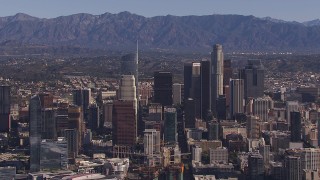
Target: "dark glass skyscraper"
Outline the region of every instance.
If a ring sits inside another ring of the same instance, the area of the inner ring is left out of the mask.
[[[262,97],[264,94],[264,69],[261,67],[260,62],[260,61],[249,60],[247,66],[243,69],[240,72],[239,76],[240,79],[244,79],[244,95],[246,100],[249,98],[253,98]]]
[[[135,79],[135,84],[137,89],[138,87],[138,53],[131,53],[126,55],[125,55],[121,57],[120,65],[121,67],[120,71],[121,75],[134,75]],[[136,92],[138,92],[137,90]],[[138,99],[138,96],[137,97]]]
[[[190,99],[190,92],[192,80],[192,63],[185,63],[184,66],[184,103],[189,97]]]
[[[11,126],[10,117],[10,86],[0,86],[0,132],[8,132]]]
[[[194,100],[195,106],[195,114],[196,118],[201,118],[201,82],[201,64],[199,63],[194,63],[196,62],[192,63],[192,78],[190,94],[191,94],[190,97]]]
[[[201,63],[201,112],[201,118],[204,119],[208,116],[209,111],[211,111],[211,62],[207,60],[202,60]]]
[[[29,115],[30,119],[29,128],[29,133],[30,153],[30,171],[32,172],[36,172],[40,170],[40,154],[41,134],[42,129],[41,131],[42,125],[41,127],[42,121],[42,110],[40,97],[38,95],[31,97],[29,108]]]
[[[165,143],[176,143],[177,141],[177,113],[175,108],[164,108],[164,139]]]
[[[77,90],[73,90],[73,104],[78,106],[82,108],[83,116],[82,116],[87,122],[88,118],[88,109],[90,104],[91,94],[91,89],[75,89]]]
[[[154,75],[154,102],[162,104],[162,106],[171,106],[173,102],[172,95],[172,84],[173,77],[171,72],[163,72],[159,71],[161,72],[155,72]]]
[[[291,129],[291,142],[300,142],[301,140],[301,116],[300,112],[290,112]]]

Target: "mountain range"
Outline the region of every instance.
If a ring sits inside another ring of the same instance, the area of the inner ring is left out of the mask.
[[[253,16],[233,15],[178,16],[171,16],[173,15],[150,17],[145,17],[127,12],[122,12],[117,14],[106,13],[101,15],[79,14],[48,19],[44,18],[38,18],[20,13],[13,16],[4,17],[0,17],[0,47],[24,47],[28,46],[39,47],[73,47],[91,49],[111,50],[134,49],[137,40],[139,41],[139,45],[142,49],[157,50],[198,51],[210,52],[213,44],[219,43],[223,45],[225,50],[230,52],[237,51],[279,51],[319,52],[320,48],[320,20],[316,20],[302,23],[285,21],[268,18],[258,18]]]

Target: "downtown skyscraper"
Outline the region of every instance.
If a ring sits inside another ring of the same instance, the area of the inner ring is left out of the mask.
[[[0,132],[8,132],[11,126],[10,117],[10,86],[0,86]]]
[[[211,83],[212,89],[211,87],[212,92],[211,99],[212,113],[215,114],[216,114],[216,106],[217,108],[216,101],[218,97],[219,99],[219,95],[223,95],[223,76],[224,60],[224,56],[222,48],[222,45],[218,44],[217,44],[213,46],[213,50],[211,53],[211,67],[212,85]]]

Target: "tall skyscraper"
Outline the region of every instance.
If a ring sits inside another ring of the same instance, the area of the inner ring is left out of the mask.
[[[82,108],[78,106],[69,106],[68,109],[68,129],[74,130],[72,133],[76,132],[77,134],[76,142],[77,146],[77,149],[75,150],[80,150],[82,146],[82,135],[84,131],[83,123],[84,125],[82,114]],[[75,152],[75,155],[79,154],[77,153],[79,152]],[[67,139],[67,141],[69,141],[68,137],[66,137]],[[73,139],[75,138],[73,137],[72,137]],[[72,157],[71,155],[70,157]]]
[[[135,81],[135,85],[137,89],[138,87],[138,49],[136,53],[132,53],[125,55],[121,57],[120,65],[121,67],[120,71],[121,75],[134,75]],[[137,91],[136,92],[137,94]]]
[[[100,119],[99,106],[96,105],[98,104],[92,104],[89,106],[88,119],[88,128],[94,131],[98,129],[99,127],[100,129]]]
[[[91,100],[91,89],[75,89],[77,90],[73,90],[73,104],[78,106],[82,108],[83,115],[82,116],[86,122],[88,119],[88,110]]]
[[[174,83],[173,86],[173,104],[181,104],[183,96],[182,98],[182,87],[183,85],[179,83]]]
[[[136,112],[135,102],[131,100],[118,100],[120,101],[115,101],[113,105],[113,115],[112,119],[113,123],[112,128],[113,144],[116,145],[127,146],[131,146],[135,144],[136,143],[137,131],[137,116]]]
[[[207,117],[209,112],[211,112],[211,82],[211,62],[208,60],[202,60],[201,63],[201,118],[204,119]]]
[[[297,101],[286,101],[286,119],[289,125],[291,123],[291,119],[290,115],[291,117],[291,112],[298,112],[299,110],[299,102]]]
[[[185,102],[185,107],[184,126],[186,128],[195,128],[195,118],[196,120],[195,113],[195,109],[196,109],[194,100],[192,98],[188,98]]]
[[[67,170],[68,166],[68,145],[66,139],[62,137],[60,137],[56,140],[42,140],[41,144],[40,159],[40,170]]]
[[[172,100],[172,85],[173,77],[171,72],[164,72],[160,71],[154,73],[154,102],[162,104],[162,106],[171,106],[173,101]]]
[[[273,101],[269,96],[265,96],[263,97],[255,98],[253,101],[253,114],[259,117],[261,121],[267,122],[268,120],[268,115],[271,109],[273,109]]]
[[[41,131],[42,125],[41,127],[42,121],[41,102],[40,97],[38,95],[31,97],[29,108],[29,116],[30,120],[29,127],[30,131],[29,129],[30,158],[30,172],[38,172],[40,169],[40,162],[41,134],[42,129]]]
[[[190,99],[190,92],[192,80],[192,63],[185,63],[184,66],[184,103],[189,97]]]
[[[9,132],[10,128],[11,128],[10,115],[10,86],[0,86],[0,132]]]
[[[196,118],[201,118],[201,98],[201,64],[199,63],[192,63],[192,79],[190,93],[191,94],[190,97],[194,100],[195,106],[195,114]]]
[[[122,75],[120,85],[120,100],[125,101],[133,102],[134,106],[133,107],[135,112],[133,121],[135,129],[135,134],[137,137],[137,131],[138,109],[138,105],[136,93],[135,78],[133,75]]]
[[[211,68],[212,80],[212,98],[211,102],[212,110],[213,114],[216,114],[216,99],[220,96],[218,95],[223,95],[223,73],[224,61],[224,57],[222,49],[222,45],[217,44],[213,46],[213,50],[211,54],[211,64],[212,70]]]
[[[230,112],[231,116],[233,116],[238,113],[244,113],[244,83],[242,79],[231,79],[230,82],[230,94],[231,96],[230,101],[231,99],[230,108]]]
[[[223,78],[223,85],[225,86],[229,86],[230,79],[232,79],[233,73],[232,65],[231,60],[232,59],[228,59],[224,60]]]
[[[246,100],[249,98],[255,98],[262,97],[264,94],[264,70],[261,66],[260,61],[248,60],[248,63],[246,67],[240,71],[239,75],[240,77],[239,78],[244,80],[244,95]]]
[[[173,144],[177,142],[177,113],[175,108],[164,107],[164,139],[165,143],[171,143]]]
[[[291,129],[290,127],[291,131],[291,142],[300,142],[301,140],[301,116],[300,112],[290,112],[290,116],[291,120],[290,118]]]

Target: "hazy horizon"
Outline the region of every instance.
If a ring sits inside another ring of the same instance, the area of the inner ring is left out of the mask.
[[[98,15],[108,13],[116,14],[125,11],[146,17],[163,16],[169,15],[178,16],[183,16],[194,15],[199,16],[216,14],[223,15],[227,15],[231,14],[236,15],[243,15],[247,16],[252,15],[259,18],[270,17],[276,19],[287,21],[293,21],[302,22],[314,20],[320,18],[320,14],[318,12],[318,7],[320,7],[320,1],[314,0],[303,1],[295,0],[286,0],[280,1],[274,0],[264,1],[242,0],[244,1],[232,0],[226,1],[210,0],[195,1],[187,0],[175,0],[171,1],[167,0],[160,1],[150,0],[141,0],[137,1],[127,0],[107,0],[103,1],[95,0],[88,1],[84,0],[72,0],[68,1],[58,0],[53,1],[45,0],[31,0],[27,1],[11,0],[3,0],[0,9],[0,17],[12,16],[18,13],[24,13],[34,17],[43,18],[55,18],[61,16],[65,16],[82,13],[86,13],[94,15]]]

